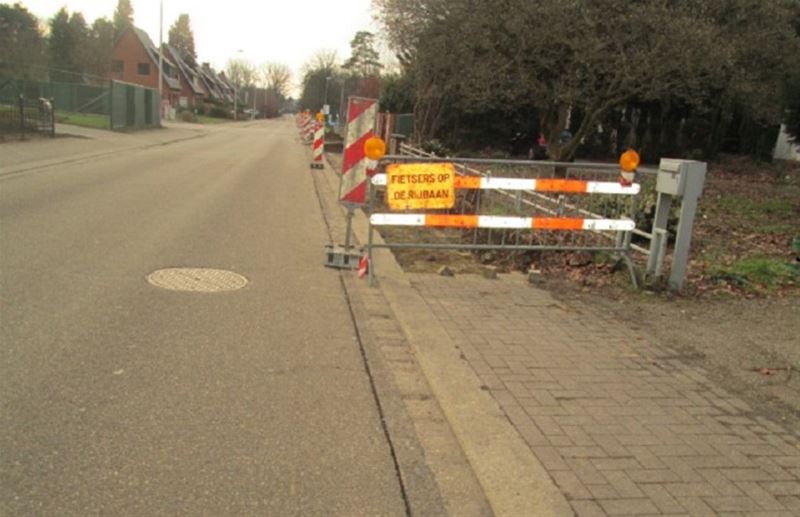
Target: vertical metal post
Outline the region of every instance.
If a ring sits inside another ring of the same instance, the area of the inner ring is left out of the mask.
[[[110,79],[109,90],[109,100],[108,104],[109,124],[109,129],[112,130],[114,129],[114,81]],[[159,100],[159,114],[160,112],[160,98]],[[160,121],[160,114],[159,119]]]
[[[55,108],[54,99],[52,96],[50,99],[50,110],[51,126],[50,130],[51,134],[51,138],[55,138],[55,118],[56,120],[55,112]]]
[[[347,211],[347,219],[345,241],[345,254],[348,254],[351,246],[352,221],[354,215],[354,211],[352,207],[348,206]]]
[[[671,288],[678,290],[682,288],[685,280],[690,248],[694,219],[697,211],[698,201],[704,185],[706,172],[706,164],[701,162],[691,162],[686,165],[685,191],[683,196],[675,242],[675,247],[673,255],[671,273],[669,283]]]
[[[160,5],[159,30],[159,60],[158,64],[159,68],[159,77],[158,92],[159,96],[158,100],[159,112],[159,125],[161,125],[162,118],[162,114],[163,78],[163,0],[161,0]]]
[[[23,94],[20,94],[19,97],[20,122],[21,137],[24,141],[25,137],[25,119],[24,102],[24,98]]]

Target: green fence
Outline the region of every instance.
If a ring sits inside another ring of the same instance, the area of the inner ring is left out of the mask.
[[[105,115],[109,113],[108,85],[96,86],[80,84],[53,82],[28,81],[9,78],[0,78],[0,103],[7,104],[14,102],[21,95],[28,99],[35,99],[42,98],[50,100],[62,111],[69,112]]]
[[[402,134],[409,138],[410,138],[413,132],[414,124],[414,114],[397,114],[395,123],[394,133],[398,134]]]
[[[91,85],[76,83],[29,81],[0,77],[0,106],[16,106],[21,95],[26,99],[47,99],[55,109],[56,122],[72,124],[102,129],[124,130],[156,127],[160,126],[158,94],[157,90],[133,84],[114,81],[101,85]]]
[[[115,130],[124,129],[139,129],[160,126],[158,94],[157,90],[152,89],[133,84],[114,81],[111,84],[111,128]]]

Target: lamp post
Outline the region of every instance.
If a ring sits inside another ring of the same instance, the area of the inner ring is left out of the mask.
[[[235,121],[238,120],[238,85],[232,81],[231,82],[234,88],[234,117],[233,117]],[[244,52],[240,49],[236,51],[236,54],[240,54]]]
[[[257,90],[257,86],[254,81],[253,90],[253,110],[251,120],[254,120],[256,117],[256,108]]]
[[[159,125],[163,117],[163,39],[163,0],[160,3],[159,32],[159,50],[158,73],[158,92],[159,114]]]

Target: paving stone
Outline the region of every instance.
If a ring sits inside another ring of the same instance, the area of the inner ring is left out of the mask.
[[[603,500],[599,501],[602,508],[606,511],[608,515],[635,515],[656,514],[660,513],[653,502],[645,498],[637,499],[619,499]]]
[[[654,344],[642,331],[622,327],[609,315],[577,302],[557,303],[549,294],[523,282],[514,283],[504,278],[489,280],[465,274],[452,279],[425,274],[417,285],[437,317],[458,345],[463,342],[462,357],[473,367],[514,426],[568,498],[576,515],[680,514],[713,515],[743,511],[755,515],[800,514],[800,433],[753,414],[748,404],[712,383],[706,371],[673,358],[681,352]],[[394,330],[386,330],[387,339]]]
[[[600,506],[600,505],[593,501],[571,501],[570,503],[577,517],[605,517],[608,515]]]

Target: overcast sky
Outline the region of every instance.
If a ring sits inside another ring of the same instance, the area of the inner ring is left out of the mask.
[[[230,57],[243,57],[257,65],[270,61],[287,63],[297,73],[302,65],[318,50],[327,49],[336,50],[340,62],[350,56],[349,42],[358,30],[368,30],[377,34],[378,27],[372,16],[369,0],[164,0],[164,40],[166,41],[169,28],[181,13],[189,14],[195,38],[195,45],[199,60],[209,62],[218,69],[223,69]],[[105,16],[112,19],[118,0],[20,0],[37,17],[47,20],[64,5],[70,12],[81,11],[90,25],[96,18]],[[159,0],[132,0],[135,24],[146,31],[157,44],[159,36]]]

